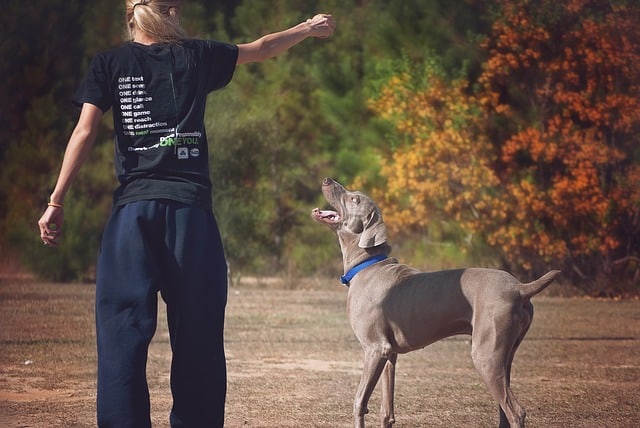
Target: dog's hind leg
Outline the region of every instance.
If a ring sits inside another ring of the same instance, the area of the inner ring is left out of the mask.
[[[495,325],[484,325],[473,332],[471,355],[475,366],[492,396],[498,403],[500,407],[500,428],[524,428],[524,422],[526,413],[517,400],[510,387],[510,377],[511,365],[516,350],[526,331],[526,326],[530,323],[530,319],[524,325],[517,313],[510,324],[505,324],[505,319],[499,315],[492,319]],[[506,329],[499,326],[510,325]]]
[[[508,356],[508,359],[506,363],[506,385],[508,390],[510,391],[510,385],[512,365],[516,351],[526,335],[529,329],[533,319],[533,306],[528,299],[522,302],[522,311],[518,311],[518,316],[513,316],[514,320],[513,325],[519,326],[521,330],[518,338],[514,343]],[[510,426],[507,416],[502,408],[499,405],[500,423],[499,427],[504,428],[509,428]],[[515,400],[512,393],[513,400],[518,409],[517,411],[522,414],[522,423],[524,427],[524,418],[526,413]]]
[[[498,407],[499,413],[499,428],[521,427],[524,427],[524,420],[526,413],[524,409],[520,406],[511,390],[510,383],[511,369],[514,356],[522,338],[524,337],[525,331],[520,338],[514,345],[509,358],[506,364],[506,375],[505,380],[507,395],[511,397],[509,400],[514,408],[513,413],[517,414],[521,424],[517,421],[518,425],[512,425],[509,421],[507,415],[503,409],[502,404]]]
[[[526,413],[517,400],[510,387],[508,379],[508,370],[504,366],[506,363],[506,359],[497,356],[493,361],[487,359],[474,357],[474,363],[484,382],[493,398],[499,403],[500,417],[499,428],[524,428],[524,421]]]
[[[395,372],[395,366],[397,358],[397,354],[393,353],[389,357],[384,367],[381,378],[382,383],[381,384],[382,389],[381,400],[381,406],[382,428],[391,428],[395,422],[394,407]]]
[[[356,428],[364,428],[364,415],[368,412],[367,407],[368,401],[380,377],[391,354],[379,346],[373,348],[365,349],[364,354],[364,365],[362,375],[356,394],[354,402],[354,416]]]

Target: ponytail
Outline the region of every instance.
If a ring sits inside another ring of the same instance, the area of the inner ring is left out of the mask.
[[[179,13],[182,0],[126,0],[126,20],[130,39],[133,40],[136,32],[140,31],[146,34],[153,39],[159,42],[177,42],[186,38],[187,36],[185,32],[179,24]]]

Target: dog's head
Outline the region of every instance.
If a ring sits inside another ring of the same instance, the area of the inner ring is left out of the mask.
[[[325,178],[322,185],[322,191],[325,198],[336,211],[315,208],[312,212],[312,218],[317,222],[328,226],[341,237],[345,233],[357,237],[357,243],[359,247],[365,249],[375,247],[383,244],[387,241],[385,225],[382,220],[381,212],[372,199],[360,192],[349,191],[333,179]]]

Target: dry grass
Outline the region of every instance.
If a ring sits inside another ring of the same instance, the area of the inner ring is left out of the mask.
[[[324,289],[288,290],[272,285],[230,288],[226,335],[229,378],[228,382],[227,427],[351,427],[352,398],[359,379],[361,363],[360,348],[352,334],[344,313],[346,291],[335,282],[326,282]],[[535,297],[536,314],[533,326],[515,358],[512,386],[528,413],[528,427],[640,427],[640,302]],[[95,357],[92,285],[63,285],[3,280],[0,284],[0,427],[94,427]],[[460,336],[437,343],[423,350],[398,357],[396,404],[397,427],[485,427],[497,425],[497,408],[472,368],[467,337]],[[166,427],[170,402],[168,379],[170,354],[166,329],[162,321],[150,350],[148,371],[155,427]],[[370,405],[369,426],[378,426],[379,395],[376,391]]]

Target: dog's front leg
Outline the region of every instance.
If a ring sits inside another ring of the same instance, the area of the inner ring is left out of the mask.
[[[381,378],[382,382],[381,406],[382,428],[392,428],[392,426],[395,422],[394,407],[395,372],[395,366],[397,358],[397,354],[394,353],[390,355],[384,367]]]
[[[383,351],[380,347],[370,349],[366,349],[364,353],[364,365],[361,380],[356,393],[354,404],[354,416],[356,428],[364,428],[364,417],[367,412],[367,403],[384,368],[388,357],[388,353]]]

